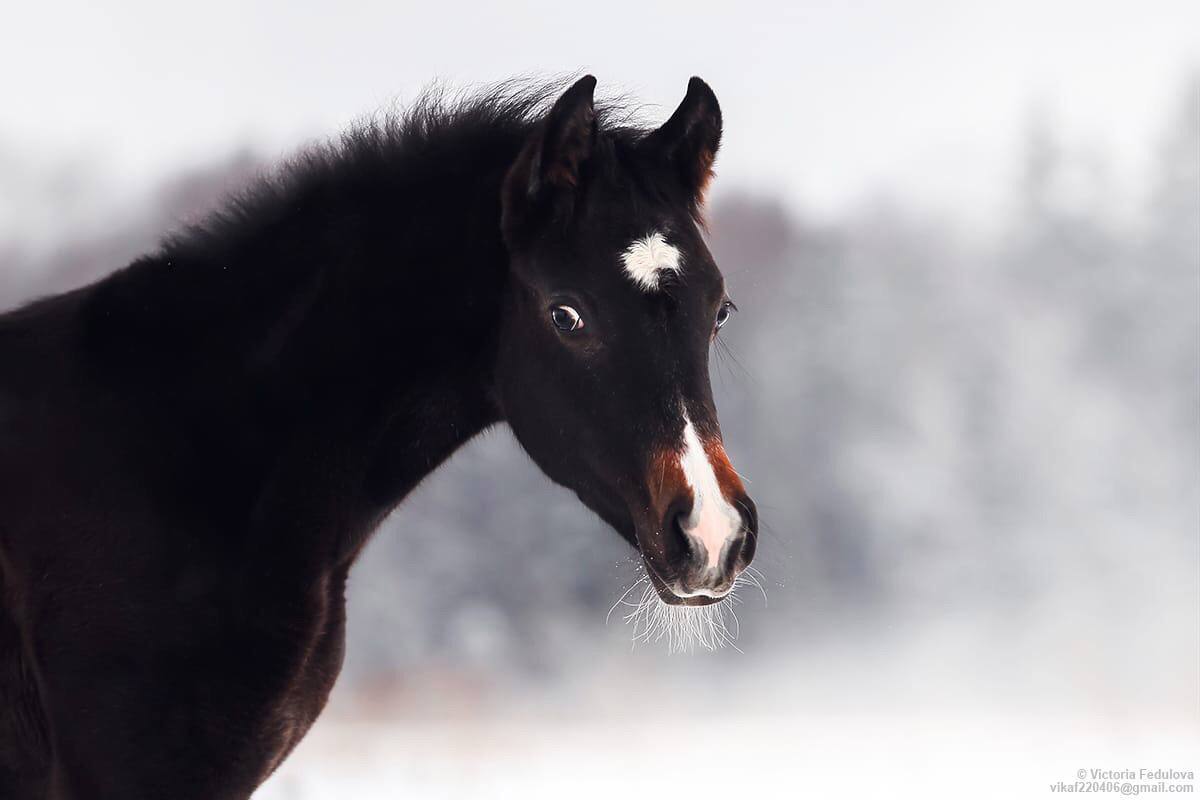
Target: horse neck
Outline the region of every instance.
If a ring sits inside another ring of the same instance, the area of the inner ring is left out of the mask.
[[[234,212],[168,245],[160,255],[140,262],[97,287],[88,339],[107,362],[105,373],[128,376],[128,382],[175,381],[203,420],[215,407],[230,415],[225,430],[246,433],[244,461],[251,465],[244,480],[247,496],[274,480],[288,493],[310,484],[315,492],[356,492],[363,513],[383,514],[454,450],[500,417],[491,390],[501,300],[509,263],[500,235],[500,183],[520,141],[442,152],[445,169],[401,157],[377,164],[338,165],[285,191],[247,199]],[[321,486],[329,473],[272,475],[280,463],[321,463],[340,463],[345,486]]]

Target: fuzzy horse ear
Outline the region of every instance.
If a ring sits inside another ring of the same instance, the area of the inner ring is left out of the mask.
[[[587,75],[577,81],[558,99],[547,116],[538,155],[530,172],[530,192],[548,189],[572,189],[578,186],[582,164],[590,157],[596,136],[595,129],[594,91],[597,82],[595,76]]]
[[[596,119],[594,105],[595,77],[587,75],[574,83],[553,105],[542,125],[532,134],[506,176],[504,188],[504,228],[511,231],[533,210],[552,209],[571,197],[573,192],[580,184],[583,167],[591,155],[596,138]]]
[[[667,121],[644,140],[643,146],[656,157],[666,161],[674,167],[685,189],[699,203],[713,174],[712,168],[719,147],[722,131],[722,116],[717,99],[711,88],[700,77],[692,77],[689,82],[687,92],[680,105]]]

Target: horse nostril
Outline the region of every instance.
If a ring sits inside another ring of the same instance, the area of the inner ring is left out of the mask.
[[[686,528],[685,524],[691,512],[691,500],[683,496],[671,504],[664,515],[663,534],[665,539],[664,544],[669,558],[676,559],[691,558],[695,556],[695,546],[691,539],[686,534]]]
[[[736,502],[736,506],[741,517],[743,528],[738,557],[743,566],[748,565],[754,557],[757,542],[758,524],[757,510],[753,501],[747,496],[741,496]]]

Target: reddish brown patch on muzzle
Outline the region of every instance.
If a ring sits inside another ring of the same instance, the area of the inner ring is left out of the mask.
[[[646,479],[650,500],[650,512],[658,519],[662,519],[672,505],[677,503],[681,496],[686,495],[690,501],[692,492],[681,464],[682,448],[664,448],[652,454]],[[732,506],[746,495],[744,486],[738,473],[734,468],[720,439],[701,437],[703,448],[723,496]]]
[[[672,515],[691,502],[690,491],[681,465],[679,453],[676,449],[663,449],[655,452],[651,457],[646,479],[649,497],[648,516],[658,528],[657,534],[642,542],[643,552],[648,556],[664,559],[671,555],[672,550],[667,521]]]
[[[708,440],[701,438],[708,460],[712,467],[722,494],[729,503],[736,506],[738,502],[745,494],[745,490],[739,475],[733,467],[722,443],[719,438]]]

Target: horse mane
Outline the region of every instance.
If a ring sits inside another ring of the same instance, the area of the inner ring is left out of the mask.
[[[367,280],[376,286],[378,317],[392,313],[383,296],[402,297],[411,288],[413,264],[428,263],[428,256],[394,262],[395,252],[358,252],[355,226],[382,224],[377,209],[398,205],[424,215],[433,207],[458,209],[427,224],[441,226],[431,238],[446,241],[472,239],[480,247],[500,246],[499,229],[462,229],[463,224],[483,225],[498,210],[500,182],[519,151],[566,85],[566,80],[515,79],[463,91],[435,85],[426,88],[409,104],[375,112],[353,123],[338,136],[308,144],[291,157],[263,170],[244,186],[226,195],[211,212],[164,235],[156,248],[86,287],[6,313],[0,328],[25,325],[78,308],[93,348],[162,353],[154,360],[161,367],[208,347],[237,350],[250,341],[282,342],[309,313],[321,290],[332,281]],[[617,98],[596,103],[597,123],[613,164],[647,135],[632,106]],[[401,267],[390,274],[356,278],[348,273],[387,261]],[[401,243],[411,243],[415,223],[398,216]],[[484,174],[495,183],[495,194],[479,193]],[[391,281],[384,291],[377,281]]]
[[[222,339],[232,346],[249,328],[260,328],[269,319],[302,317],[328,273],[365,268],[390,257],[386,252],[354,253],[357,226],[382,224],[376,209],[400,205],[418,214],[454,207],[453,218],[430,223],[445,226],[437,233],[448,241],[467,236],[499,242],[499,230],[454,230],[451,225],[482,224],[499,200],[499,181],[562,89],[565,81],[516,79],[465,90],[435,85],[425,88],[411,103],[367,115],[330,139],[310,143],[296,154],[268,168],[220,200],[212,211],[162,236],[157,247],[101,279],[72,293],[72,303],[82,307],[92,342],[158,336],[192,341]],[[648,131],[630,123],[635,116],[624,102],[615,100],[597,103],[597,121],[609,145],[616,150],[634,146]],[[20,318],[30,321],[65,310],[62,300],[52,298],[30,304]],[[495,196],[480,194],[481,177],[496,183]],[[412,222],[396,216],[412,232]],[[10,310],[7,323],[18,322]]]
[[[569,86],[574,77],[547,79],[514,78],[469,89],[456,89],[435,83],[423,88],[412,102],[367,114],[332,138],[310,143],[296,154],[264,170],[247,185],[226,196],[215,210],[163,238],[162,255],[187,249],[190,244],[209,244],[224,237],[236,238],[245,227],[275,216],[275,211],[305,193],[375,172],[404,172],[437,173],[464,152],[479,152],[518,147],[542,120],[556,98]],[[598,127],[616,148],[632,148],[652,131],[639,123],[641,109],[620,96],[597,100],[595,110]]]

